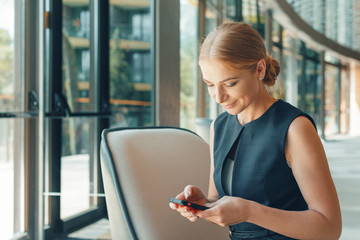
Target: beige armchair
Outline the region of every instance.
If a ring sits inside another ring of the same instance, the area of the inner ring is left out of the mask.
[[[168,207],[169,197],[175,197],[188,183],[198,186],[206,193],[208,186],[210,164],[209,157],[209,146],[203,139],[191,132],[183,129],[168,127],[154,127],[152,128],[140,128],[136,129],[122,128],[104,130],[102,134],[101,151],[101,165],[112,238],[116,240],[120,239],[169,240],[184,239],[188,240],[195,239],[228,239],[228,229],[207,222],[201,219],[193,224]]]

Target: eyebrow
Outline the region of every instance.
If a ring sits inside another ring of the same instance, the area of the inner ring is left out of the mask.
[[[223,80],[222,80],[218,83],[222,83],[230,80],[234,80],[238,78],[236,77],[231,77],[227,78]],[[203,81],[211,83],[211,82],[204,78],[203,77]]]

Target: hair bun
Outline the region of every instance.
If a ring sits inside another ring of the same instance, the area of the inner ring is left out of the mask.
[[[279,75],[280,71],[280,67],[278,61],[267,54],[266,57],[265,61],[266,63],[266,73],[263,81],[264,81],[265,84],[269,86],[273,86],[274,85],[278,75]]]

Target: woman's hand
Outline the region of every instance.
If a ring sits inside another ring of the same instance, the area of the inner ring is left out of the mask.
[[[199,188],[196,187],[191,185],[187,185],[184,190],[184,191],[175,197],[178,199],[189,201],[200,205],[205,205],[208,201],[204,195]],[[187,218],[192,222],[193,222],[197,221],[199,217],[198,218],[197,214],[200,210],[193,209],[186,206],[179,205],[174,203],[170,203],[170,208],[171,208],[178,211],[181,215]]]
[[[205,205],[211,209],[203,211],[198,211],[197,214],[198,217],[203,218],[208,221],[219,225],[223,227],[231,225],[240,223],[246,221],[250,217],[251,202],[247,200],[241,198],[228,196],[224,196],[224,197],[220,199],[215,202]]]

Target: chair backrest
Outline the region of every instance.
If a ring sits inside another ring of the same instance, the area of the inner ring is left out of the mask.
[[[140,239],[153,240],[184,239],[188,240],[195,239],[226,239],[228,234],[226,229],[202,220],[192,223],[169,208],[169,197],[175,197],[188,184],[192,184],[202,188],[206,194],[208,186],[210,163],[209,158],[209,146],[203,139],[191,132],[183,129],[168,127],[156,127],[152,128],[128,129],[122,128],[104,130],[102,134],[101,151],[101,165],[111,231],[113,239]]]

